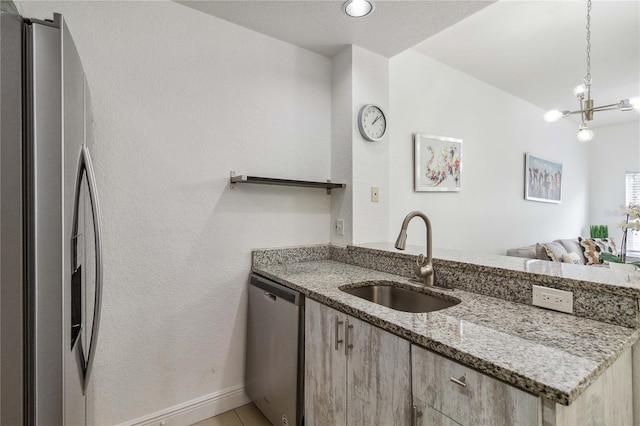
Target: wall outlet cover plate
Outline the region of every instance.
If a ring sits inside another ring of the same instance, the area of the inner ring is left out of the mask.
[[[532,303],[533,305],[563,312],[573,314],[573,293],[569,291],[565,291],[541,286],[533,285],[533,298]]]

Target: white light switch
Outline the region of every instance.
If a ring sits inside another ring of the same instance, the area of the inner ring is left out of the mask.
[[[379,188],[377,187],[371,187],[371,202],[379,202]]]

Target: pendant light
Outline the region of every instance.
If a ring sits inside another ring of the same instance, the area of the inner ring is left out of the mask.
[[[576,86],[573,91],[579,102],[580,109],[575,111],[564,110],[564,111],[555,110],[549,111],[544,114],[544,121],[553,122],[570,115],[577,114],[581,114],[581,122],[577,136],[577,139],[581,142],[587,142],[591,140],[594,135],[585,122],[593,120],[594,112],[618,109],[625,111],[636,109],[640,107],[638,99],[625,99],[613,104],[594,107],[594,101],[591,97],[591,62],[590,58],[591,44],[590,40],[591,36],[590,24],[591,22],[591,0],[587,0],[587,5],[586,44],[587,42],[586,55],[587,73],[583,80],[583,84]]]

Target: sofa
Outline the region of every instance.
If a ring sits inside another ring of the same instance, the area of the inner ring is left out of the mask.
[[[582,265],[601,265],[600,254],[605,251],[617,255],[618,252],[613,238],[591,238],[578,237],[569,239],[560,239],[544,243],[537,243],[524,247],[507,249],[507,256],[511,256],[551,261],[577,264]]]

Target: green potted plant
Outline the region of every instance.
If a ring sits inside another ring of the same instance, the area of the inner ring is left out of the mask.
[[[590,228],[590,237],[593,238],[608,238],[608,226],[606,225],[591,225]]]
[[[600,260],[603,261],[609,262],[609,264],[624,264],[633,265],[636,267],[640,267],[640,261],[630,262],[626,263],[627,249],[627,237],[629,231],[634,232],[640,230],[640,205],[631,204],[628,206],[620,206],[625,212],[626,216],[626,220],[618,223],[618,226],[622,229],[623,233],[620,248],[619,256],[604,252],[600,254]]]

